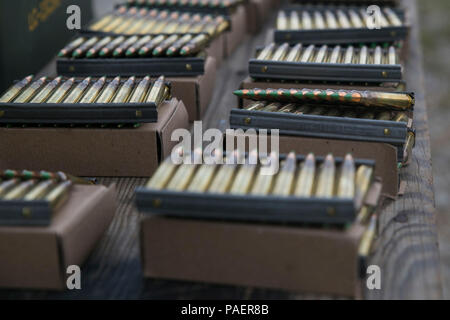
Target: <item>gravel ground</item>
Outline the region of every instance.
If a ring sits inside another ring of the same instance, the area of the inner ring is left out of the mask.
[[[450,299],[450,199],[449,195],[450,187],[450,173],[449,169],[450,155],[450,130],[448,126],[450,119],[450,94],[448,82],[450,71],[450,66],[448,58],[450,54],[450,19],[448,19],[448,13],[450,9],[450,0],[436,0],[430,1],[418,0],[421,16],[421,24],[422,40],[424,51],[424,64],[426,79],[427,100],[430,129],[436,202],[438,217],[438,229],[444,287],[444,292],[446,299]]]

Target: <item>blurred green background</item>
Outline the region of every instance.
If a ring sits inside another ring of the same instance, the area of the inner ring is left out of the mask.
[[[450,165],[450,130],[449,126],[450,120],[450,93],[448,81],[450,74],[450,20],[448,16],[450,12],[450,1],[446,0],[418,0],[421,23],[425,76],[430,133],[431,137],[431,144],[437,212],[437,221],[445,298],[450,299]]]

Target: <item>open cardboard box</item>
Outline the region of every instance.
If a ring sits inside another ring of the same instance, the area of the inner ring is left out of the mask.
[[[0,128],[0,170],[18,167],[28,168],[30,170],[43,170],[52,171],[59,170],[79,176],[150,176],[157,168],[161,159],[167,158],[177,141],[171,141],[172,131],[178,128],[189,129],[188,115],[182,101],[175,98],[164,103],[158,110],[158,123],[147,123],[138,128],[109,129],[91,128]]]
[[[70,192],[69,199],[54,213],[51,224],[47,227],[12,227],[0,226],[0,287],[15,288],[49,289],[62,290],[66,287],[67,267],[71,265],[81,266],[107,229],[114,215],[116,206],[115,201],[115,185],[108,188],[98,185],[75,185]]]
[[[205,67],[204,74],[196,77],[168,77],[167,79],[171,84],[171,91],[172,95],[182,101],[186,107],[190,122],[196,121],[201,119],[207,109],[212,98],[216,75],[216,62],[214,58],[208,57],[205,63]]]
[[[140,235],[143,273],[145,277],[205,282],[211,283],[281,289],[300,292],[332,294],[360,298],[362,294],[361,285],[361,260],[358,254],[359,245],[365,229],[363,225],[356,223],[344,230],[280,225],[269,225],[254,223],[241,223],[221,221],[212,221],[146,216],[141,220]],[[381,182],[375,182],[372,187],[366,200],[366,204],[375,205],[379,200]]]

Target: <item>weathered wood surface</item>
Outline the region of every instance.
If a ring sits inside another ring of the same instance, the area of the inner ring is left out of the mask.
[[[407,182],[404,196],[396,201],[387,202],[381,215],[377,241],[371,263],[380,266],[382,273],[382,289],[364,292],[367,299],[442,298],[442,293],[437,236],[435,222],[433,186],[429,138],[423,81],[422,59],[418,33],[416,5],[411,5],[413,31],[411,37],[409,58],[406,66],[409,89],[416,92],[415,122],[417,133],[417,140],[412,163],[409,167],[401,170],[401,178]],[[0,290],[0,298],[111,299],[289,299],[338,298],[303,294],[293,294],[281,291],[172,281],[143,279],[140,265],[138,235],[138,222],[141,215],[133,208],[133,191],[135,187],[144,183],[147,179],[137,178],[101,178],[99,182],[108,185],[115,182],[118,187],[118,207],[112,224],[103,238],[82,268],[82,290],[62,293],[39,291]],[[264,42],[269,24],[258,36],[247,39],[221,67],[218,73],[216,87],[211,105],[204,118],[203,127],[227,128],[229,111],[237,102],[231,93],[247,75],[247,60],[253,52],[255,46]]]

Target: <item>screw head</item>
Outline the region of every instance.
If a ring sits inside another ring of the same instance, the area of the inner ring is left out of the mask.
[[[142,111],[138,110],[136,112],[136,117],[141,118],[142,116]]]
[[[328,215],[330,216],[334,216],[336,213],[336,209],[333,207],[327,207],[327,209],[326,210]]]
[[[31,208],[27,207],[24,207],[22,210],[22,216],[26,218],[31,218],[32,214]]]
[[[248,117],[244,119],[245,124],[247,124],[247,125],[251,123],[251,119],[252,118]]]
[[[391,133],[390,129],[386,128],[384,130],[384,135],[389,136]]]
[[[192,69],[192,65],[190,64],[186,64],[186,70],[191,71]]]
[[[162,200],[160,199],[153,199],[152,202],[153,207],[156,208],[160,207],[162,203]]]
[[[263,66],[261,69],[261,70],[263,73],[267,72],[268,68],[267,66]]]

